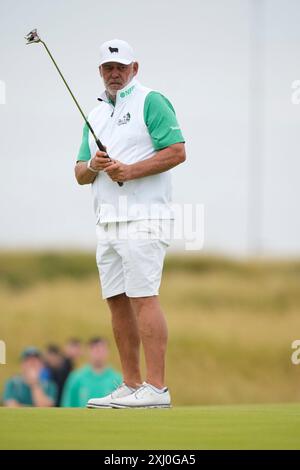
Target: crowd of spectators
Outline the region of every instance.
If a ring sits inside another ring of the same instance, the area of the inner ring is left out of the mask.
[[[85,345],[79,338],[71,338],[61,347],[56,344],[50,344],[42,351],[35,347],[31,346],[24,349],[20,357],[20,373],[12,377],[5,383],[2,401],[4,406],[11,407],[35,406],[40,407],[84,407],[90,398],[104,396],[112,392],[122,381],[122,375],[109,365],[109,346],[107,340],[102,337],[93,337]]]

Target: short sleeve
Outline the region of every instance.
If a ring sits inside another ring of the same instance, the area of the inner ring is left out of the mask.
[[[152,91],[146,97],[144,105],[144,121],[148,129],[155,150],[160,150],[176,143],[185,143],[184,139],[176,117],[175,111],[172,105],[168,99],[158,92]]]
[[[91,156],[89,145],[89,129],[87,125],[88,124],[85,124],[83,130],[82,141],[77,158],[77,161],[86,161],[90,160]]]

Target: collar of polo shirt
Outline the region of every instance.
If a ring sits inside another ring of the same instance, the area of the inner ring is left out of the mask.
[[[138,83],[136,78],[134,76],[132,79],[126,86],[121,89],[117,91],[116,98],[115,106],[119,103],[121,103],[125,101],[131,97],[133,93],[137,83]],[[109,98],[108,97],[106,91],[104,91],[100,96],[97,101],[103,101],[108,103],[113,104]]]

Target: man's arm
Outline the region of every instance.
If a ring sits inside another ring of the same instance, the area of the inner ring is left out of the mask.
[[[5,400],[3,403],[4,406],[7,407],[14,408],[23,406],[16,400],[14,399],[7,399],[9,400]]]
[[[86,162],[79,161],[76,163],[75,170],[75,175],[77,182],[81,185],[88,184],[92,183],[95,179],[97,175],[97,173],[92,172],[87,166]]]
[[[104,170],[110,177],[114,181],[118,181],[122,182],[131,180],[164,172],[184,162],[186,158],[184,143],[177,143],[156,152],[155,155],[147,159],[133,164],[127,165],[118,161],[116,161],[111,164]]]
[[[77,161],[75,168],[75,176],[77,181],[80,185],[89,184],[93,182],[97,176],[97,172],[103,170],[113,163],[112,161],[105,156],[107,155],[105,152],[97,151],[95,155],[91,160],[90,166],[96,171],[93,171],[87,167],[87,161]]]
[[[33,402],[36,407],[50,407],[54,405],[54,400],[47,395],[44,391],[40,383],[36,382],[36,383],[31,384],[31,388],[32,398]]]
[[[40,374],[41,368],[37,366],[33,367],[29,367],[23,371],[25,381],[30,388],[32,397],[33,405],[37,407],[49,407],[54,406],[54,400],[50,394],[47,394],[47,390],[44,390],[43,386],[40,380]]]
[[[75,176],[77,181],[80,185],[89,184],[93,183],[93,182],[97,176],[97,172],[104,169],[110,162],[110,159],[107,158],[107,154],[98,150],[93,158],[90,151],[89,142],[89,129],[86,123],[83,129],[83,134],[82,141],[79,152],[76,165],[75,166]],[[95,171],[90,170],[87,166],[89,160],[91,166]]]

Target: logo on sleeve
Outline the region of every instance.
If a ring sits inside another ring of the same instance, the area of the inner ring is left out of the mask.
[[[126,124],[130,121],[131,117],[130,113],[129,112],[117,121],[117,125],[121,125]]]

